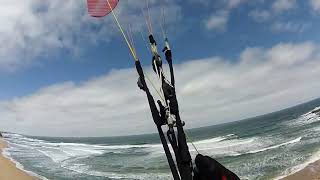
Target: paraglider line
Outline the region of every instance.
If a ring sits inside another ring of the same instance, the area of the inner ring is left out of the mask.
[[[160,21],[160,25],[164,39],[168,38],[167,37],[166,32],[166,28],[165,27],[166,25],[164,13],[164,8],[162,8],[161,18]]]
[[[149,0],[147,0],[147,9],[148,21],[150,28],[150,34],[153,34],[152,26],[150,12],[149,8],[150,10],[149,5]]]
[[[150,50],[149,46],[148,46],[146,41],[141,30],[140,29],[140,33],[143,41],[148,51],[150,51]]]
[[[111,12],[120,31],[125,41],[128,46],[131,53],[135,61],[139,61],[139,59],[138,59],[134,49],[131,45],[119,21],[113,9],[112,8],[110,3],[109,0],[107,0],[108,5],[111,10]],[[148,76],[146,74],[146,77],[161,99],[163,100],[163,98],[155,87],[155,86]]]
[[[111,12],[114,18],[119,29],[127,44],[132,55],[133,56],[135,61],[138,61],[138,59],[134,51],[134,50],[131,45],[125,34],[123,29],[115,13],[114,12],[110,3],[109,0],[107,0],[107,2],[109,6],[109,7],[111,10]]]
[[[198,150],[194,144],[192,140],[188,135],[186,131],[185,132],[185,133],[189,142],[190,142],[193,147],[198,154],[200,154]]]
[[[152,34],[149,22],[148,21],[147,15],[146,14],[143,8],[141,6],[142,16],[144,17],[145,21],[149,34]]]

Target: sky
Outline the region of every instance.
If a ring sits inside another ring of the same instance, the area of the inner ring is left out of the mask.
[[[160,49],[164,45],[160,26],[162,9],[165,13],[165,26],[173,52],[176,77],[176,86],[182,119],[186,122],[186,128],[193,128],[234,121],[268,113],[296,105],[319,97],[320,57],[320,0],[149,0],[150,13],[154,33]],[[150,113],[145,95],[136,85],[137,74],[134,68],[134,62],[117,28],[111,15],[99,19],[88,16],[86,0],[53,0],[49,1],[37,0],[1,0],[0,17],[0,129],[29,135],[52,136],[113,136],[139,134],[156,132]],[[141,34],[147,39],[147,27],[141,10],[147,7],[147,0],[121,0],[115,10],[125,29],[132,29],[135,48],[148,76],[156,83],[156,79],[151,67],[151,56]],[[165,63],[164,69],[169,70]],[[158,98],[155,92],[153,97]]]

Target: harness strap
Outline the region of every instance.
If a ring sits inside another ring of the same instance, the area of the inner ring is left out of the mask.
[[[170,69],[171,81],[171,85],[175,87],[175,80],[173,67],[172,58],[172,53],[170,49],[168,49],[163,52],[165,52],[165,56],[168,63]]]
[[[176,159],[177,165],[180,173],[180,175],[183,170],[182,161],[181,156],[179,152],[179,146],[178,148],[176,137],[174,132],[169,130],[167,132],[167,136],[170,143],[174,152]],[[184,178],[182,175],[181,178]]]
[[[155,124],[156,124],[157,128],[160,138],[161,142],[165,152],[169,165],[171,171],[173,176],[174,180],[180,180],[179,174],[177,170],[172,156],[163,132],[161,127],[162,123],[161,118],[160,116],[154,100],[149,90],[145,81],[144,76],[143,70],[141,66],[140,61],[135,61],[136,69],[139,75],[140,81],[143,87],[143,89],[146,93],[152,116]]]
[[[162,144],[168,161],[169,166],[173,176],[174,180],[180,180],[179,174],[177,170],[172,156],[166,140],[163,132],[161,126],[157,126],[157,128],[160,138]]]

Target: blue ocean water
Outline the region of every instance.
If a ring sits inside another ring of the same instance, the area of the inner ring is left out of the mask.
[[[262,116],[236,122],[188,130],[186,131],[192,138],[199,152],[213,157],[240,176],[241,179],[276,179],[296,171],[310,163],[320,159],[320,114],[310,112],[320,106],[320,98],[313,101],[291,108]],[[33,137],[9,133],[5,133],[5,139],[9,144],[9,148],[5,150],[4,154],[18,162],[20,167],[29,172],[35,173],[42,179],[67,180],[75,179],[79,180],[112,179],[141,179],[145,180],[162,179],[172,179],[170,171],[158,135],[154,134],[125,137],[72,138]],[[189,145],[193,158],[196,154],[195,150]]]

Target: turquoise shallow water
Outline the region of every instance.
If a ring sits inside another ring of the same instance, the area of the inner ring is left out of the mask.
[[[320,158],[320,117],[313,113],[307,113],[320,105],[320,99],[314,101],[274,113],[254,118],[226,124],[188,130],[188,134],[192,137],[199,151],[215,158],[239,175],[243,179],[272,179],[300,169],[307,164]],[[75,138],[61,138],[35,137],[6,133],[5,138],[9,143],[9,148],[5,151],[5,155],[9,156],[19,163],[25,170],[33,172],[45,179],[55,179],[59,180],[76,179],[80,180],[93,179],[171,179],[171,176],[164,153],[157,134],[123,137]],[[193,157],[196,155],[194,150],[189,146]]]

